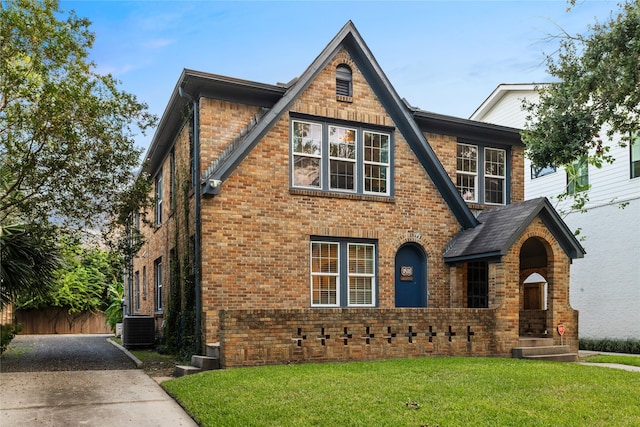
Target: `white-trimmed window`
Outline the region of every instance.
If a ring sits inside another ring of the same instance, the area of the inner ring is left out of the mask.
[[[338,243],[328,242],[311,242],[311,293],[313,306],[339,306],[340,303],[338,290],[340,285],[339,272],[339,247]]]
[[[162,173],[159,173],[155,180],[155,222],[156,226],[162,225],[162,215],[163,193],[163,180]]]
[[[162,258],[157,258],[154,263],[155,283],[155,312],[163,312],[163,288],[162,265]]]
[[[335,126],[329,126],[329,148],[330,190],[336,190],[355,191],[356,173],[356,133],[355,129]]]
[[[506,176],[505,149],[485,148],[485,153],[484,163],[485,167],[484,179],[485,183],[484,188],[484,202],[488,204],[505,204],[505,187],[506,183],[505,176]]]
[[[292,129],[293,134],[292,141],[293,160],[292,177],[293,185],[297,187],[320,188],[321,181],[322,137],[322,125],[315,123],[310,123],[294,121]]]
[[[340,126],[332,123],[316,122],[294,119],[292,123],[291,134],[291,185],[295,188],[315,189],[325,191],[380,195],[387,196],[391,194],[391,180],[392,146],[390,134],[354,126]]]
[[[389,143],[389,134],[368,131],[364,131],[364,193],[388,194],[388,189],[390,160],[389,159],[390,150]]]
[[[507,150],[498,148],[486,147],[465,143],[458,143],[456,158],[456,186],[463,199],[468,202],[499,205],[503,205],[508,202],[507,163]]]
[[[470,202],[477,202],[477,192],[478,170],[477,166],[478,158],[478,147],[476,146],[465,144],[457,144],[456,171],[456,185],[464,200]]]
[[[348,306],[373,306],[374,298],[375,264],[375,247],[371,244],[349,243],[348,246]]]
[[[376,271],[376,247],[375,243],[340,241],[329,241],[320,240],[311,242],[311,306],[316,307],[374,307],[376,303]]]

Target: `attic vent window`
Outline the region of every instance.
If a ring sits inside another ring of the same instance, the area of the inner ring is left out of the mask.
[[[350,102],[353,95],[352,92],[352,71],[350,67],[344,64],[340,64],[336,69],[336,96],[338,100],[343,101],[348,101]]]

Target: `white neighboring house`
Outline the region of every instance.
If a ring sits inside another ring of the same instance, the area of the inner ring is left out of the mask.
[[[533,169],[530,160],[525,159],[525,199],[547,196],[572,230],[581,229],[580,236],[587,253],[584,259],[577,260],[571,268],[570,301],[573,308],[580,311],[580,338],[613,338],[617,339],[640,338],[640,136],[632,146],[620,147],[615,139],[606,142],[615,161],[599,169],[589,165],[584,178],[591,186],[586,213],[570,212],[570,203],[566,201],[560,203],[556,196],[564,191],[567,184],[567,175],[564,169]],[[539,98],[535,84],[500,84],[469,118],[475,120],[522,129],[525,127],[527,113],[522,108],[522,99],[534,102]]]

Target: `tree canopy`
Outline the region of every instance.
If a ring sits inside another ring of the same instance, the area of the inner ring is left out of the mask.
[[[590,25],[584,34],[575,35],[563,34],[557,53],[547,56],[547,71],[559,81],[539,87],[540,99],[537,103],[524,102],[529,114],[527,126],[522,135],[530,158],[535,165],[556,167],[570,164],[582,158],[587,158],[589,163],[598,167],[613,160],[608,154],[608,146],[603,141],[603,131],[608,138],[618,133],[621,144],[627,144],[640,128],[640,0],[631,0],[619,5],[619,10],[611,14],[607,22]]]
[[[0,165],[9,177],[0,188],[0,224],[18,221],[42,227],[52,224],[75,229],[99,229],[106,219],[115,219],[139,165],[141,151],[135,147],[134,136],[155,124],[156,118],[147,112],[147,106],[133,95],[118,89],[119,82],[113,76],[96,73],[96,65],[88,58],[95,38],[86,19],[77,17],[73,11],[67,13],[60,10],[57,0],[1,0],[0,9]]]
[[[61,263],[56,246],[40,239],[38,233],[34,233],[25,226],[15,224],[6,226],[0,225],[0,309],[11,303],[18,297],[33,298],[43,298],[54,284],[54,272],[60,267]]]
[[[69,313],[78,313],[88,311],[98,311],[106,309],[110,302],[109,289],[120,287],[123,267],[121,258],[117,253],[103,249],[89,248],[82,244],[80,239],[74,239],[68,236],[64,236],[59,239],[60,256],[57,268],[49,274],[54,281],[46,290],[35,295],[22,294],[15,300],[17,308],[29,308],[62,307],[67,309]]]

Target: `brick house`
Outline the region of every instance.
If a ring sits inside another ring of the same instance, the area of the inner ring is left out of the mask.
[[[128,314],[155,315],[157,332],[162,335],[167,317],[189,307],[194,309],[198,349],[217,341],[223,367],[296,362],[452,355],[510,356],[521,335],[546,336],[561,342],[554,325],[565,324],[564,342],[577,352],[577,313],[568,304],[570,262],[585,252],[545,198],[524,202],[524,148],[517,129],[435,114],[411,107],[397,94],[350,20],[300,76],[287,84],[270,85],[189,70],[183,70],[148,151],[147,169],[154,182],[155,211],[147,213],[152,225],[138,224],[146,240],[131,268],[128,287]]]

